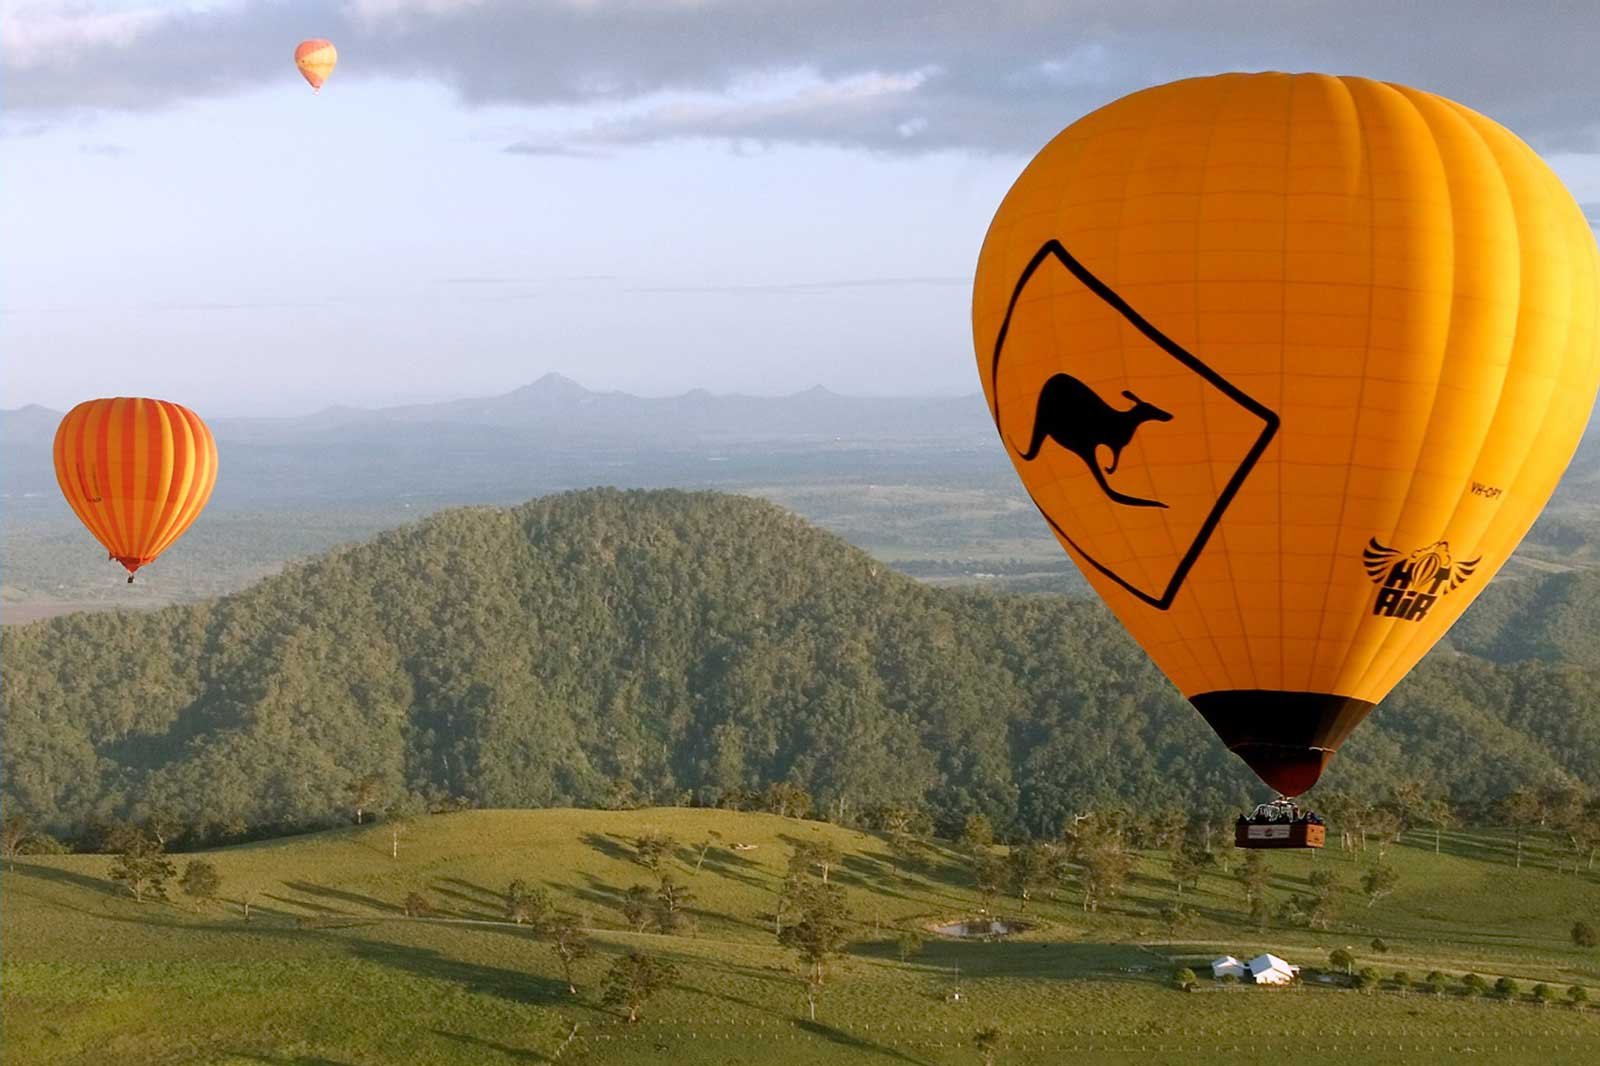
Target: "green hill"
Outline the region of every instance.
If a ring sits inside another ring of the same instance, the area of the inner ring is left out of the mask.
[[[9,1061],[47,1066],[178,1063],[271,1064],[731,1063],[978,1063],[972,1035],[993,1024],[1005,1031],[1002,1066],[1077,1061],[1150,1064],[1389,1063],[1586,1063],[1600,1035],[1600,1010],[1536,1005],[1532,986],[1600,985],[1600,954],[1570,944],[1575,919],[1596,920],[1596,873],[1554,869],[1560,858],[1536,839],[1521,870],[1510,866],[1507,842],[1492,834],[1446,833],[1438,856],[1429,836],[1390,849],[1396,888],[1370,906],[1358,886],[1378,852],[1269,855],[1265,899],[1273,913],[1321,870],[1334,873],[1336,910],[1327,930],[1248,922],[1236,851],[1227,849],[1178,897],[1166,855],[1138,852],[1123,890],[1091,913],[1081,906],[1082,870],[1034,891],[1026,909],[1007,891],[990,903],[993,913],[1034,923],[1029,932],[996,943],[930,939],[905,962],[894,945],[903,931],[979,914],[970,854],[935,841],[890,839],[813,822],[718,810],[662,809],[634,811],[479,811],[419,818],[395,839],[393,822],[180,857],[213,862],[222,880],[215,902],[138,903],[107,879],[112,858],[93,855],[19,858],[6,862],[0,997]],[[830,965],[815,1022],[807,1021],[801,965],[773,936],[774,905],[795,843],[823,841],[839,849],[830,882],[842,887],[849,915],[847,954]],[[1290,991],[1212,985],[1186,996],[1170,987],[1172,968],[1269,950],[1301,966],[1327,968],[1330,949],[1347,946],[1385,981],[1367,995],[1310,980]],[[506,920],[501,894],[518,877],[550,893],[556,911],[588,928],[594,952],[574,965],[571,995],[546,936]],[[673,961],[679,974],[631,1027],[599,1000],[606,967],[629,950]],[[689,924],[673,935],[633,929],[620,910],[629,885],[654,885],[664,872],[689,888]],[[677,838],[658,872],[639,863],[634,841],[653,829]],[[1465,996],[1462,975],[1520,981],[1515,1001]],[[1435,969],[1447,977],[1443,994],[1401,993],[1389,978],[1402,969],[1416,982]],[[1177,901],[1190,915],[1176,934],[1165,927],[1160,908]],[[415,893],[430,914],[407,917],[401,902]]]
[[[102,817],[164,813],[187,824],[232,828],[328,823],[346,812],[351,782],[372,775],[379,800],[489,807],[598,806],[620,792],[669,803],[795,780],[844,821],[881,803],[922,803],[946,826],[981,811],[999,826],[1050,835],[1075,811],[1108,798],[1142,806],[1238,803],[1257,791],[1250,777],[1098,604],[1053,597],[1010,597],[924,587],[769,503],[712,494],[596,490],[546,498],[516,508],[452,511],[307,563],[218,601],[151,612],[68,616],[0,634],[5,714],[4,797],[9,809],[63,832]],[[1560,618],[1539,602],[1520,610],[1513,590],[1461,646],[1504,661],[1446,650],[1431,657],[1354,738],[1326,777],[1327,787],[1377,792],[1398,778],[1432,778],[1466,801],[1495,795],[1521,783],[1600,779],[1600,726],[1574,709],[1596,706],[1596,668],[1575,650],[1573,662],[1512,661],[1513,653],[1565,653]]]

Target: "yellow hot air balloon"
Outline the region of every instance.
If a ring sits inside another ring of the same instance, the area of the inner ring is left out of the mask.
[[[1531,148],[1493,121],[1435,94],[1359,78],[1265,73],[1189,79],[1135,93],[1082,118],[1053,139],[1024,170],[999,208],[982,248],[974,284],[973,321],[977,361],[993,418],[1028,492],[1093,587],[1229,747],[1284,797],[1309,789],[1350,732],[1454,622],[1510,555],[1546,502],[1579,441],[1600,385],[1600,266],[1594,237],[1577,204]]]
[[[113,558],[129,572],[129,584],[140,567],[153,561],[187,529],[207,503],[214,485],[218,466],[216,445],[209,430],[195,413],[178,404],[160,400],[120,397],[87,401],[69,411],[58,427],[54,443],[54,464],[59,485],[73,511]]]
[[[331,74],[337,62],[337,50],[330,41],[323,39],[310,39],[300,43],[295,50],[295,63],[300,72],[315,92],[319,92],[323,84]]]

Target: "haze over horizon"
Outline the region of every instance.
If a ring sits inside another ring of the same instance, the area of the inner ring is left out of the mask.
[[[1582,1],[1521,12],[1486,1],[1444,6],[1243,1],[1209,12],[1164,0],[1076,5],[1021,3],[985,11],[957,2],[664,3],[377,0],[159,4],[142,0],[3,0],[0,60],[8,90],[0,137],[9,182],[0,217],[8,239],[0,260],[0,405],[63,408],[92,395],[137,394],[174,398],[214,415],[298,415],[337,405],[368,408],[503,394],[554,370],[594,388],[662,397],[691,390],[776,396],[820,385],[849,396],[965,395],[977,391],[968,324],[972,267],[990,217],[1028,155],[1084,113],[1140,86],[1229,69],[1315,69],[1401,81],[1446,94],[1510,126],[1542,152],[1594,218],[1600,217],[1600,90],[1591,73],[1600,12]],[[336,40],[340,67],[315,97],[292,69],[294,43],[319,34]]]

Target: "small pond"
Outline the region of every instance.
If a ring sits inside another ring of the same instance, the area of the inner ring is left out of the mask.
[[[970,919],[930,926],[931,931],[942,936],[957,938],[983,938],[1007,936],[1025,931],[1030,927],[1029,923],[1012,920],[990,919]]]

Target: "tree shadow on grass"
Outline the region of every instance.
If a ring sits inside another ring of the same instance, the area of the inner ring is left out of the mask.
[[[473,1036],[440,1029],[432,1029],[435,1035],[473,1047],[488,1051],[494,1051],[509,1058],[531,1062],[550,1062],[555,1060],[542,1053],[531,1049],[519,1048]]]
[[[19,875],[57,884],[63,884],[114,897],[132,898],[125,887],[107,878],[98,878],[48,866],[38,865],[13,859],[6,862],[6,873]]]
[[[565,983],[519,971],[467,962],[445,956],[439,950],[372,940],[340,938],[354,957],[411,975],[429,979],[451,981],[472,992],[490,995],[516,1003],[544,1006],[571,1002]]]
[[[885,1056],[895,1060],[927,1066],[926,1060],[915,1058],[897,1050],[878,1044],[842,1030],[813,1021],[802,1020],[796,1023],[799,1029],[812,1035],[844,1048],[856,1054],[875,1054]]]
[[[583,843],[607,857],[615,860],[639,865],[641,869],[647,869],[639,862],[638,855],[632,844],[606,834],[594,832],[585,832],[581,838]]]
[[[295,892],[363,907],[386,914],[403,913],[403,908],[377,898],[343,890],[301,881],[284,882],[285,887]],[[335,910],[320,904],[302,904],[302,906],[314,906],[318,909],[327,910]],[[280,902],[296,902],[281,899]]]

